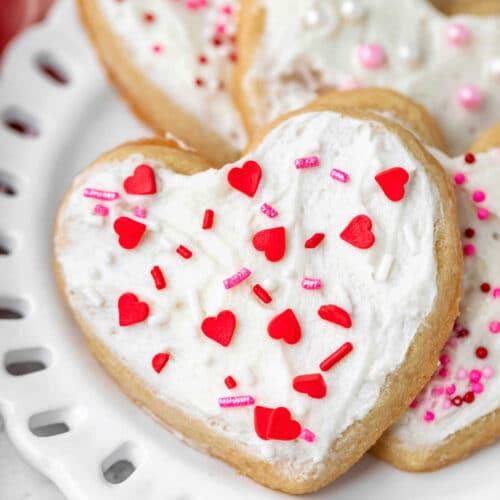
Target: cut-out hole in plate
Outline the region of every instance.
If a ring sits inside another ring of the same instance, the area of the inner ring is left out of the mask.
[[[9,238],[1,233],[0,234],[0,257],[9,255],[12,253],[13,247],[13,241]]]
[[[37,67],[42,73],[44,76],[54,83],[58,85],[67,85],[70,81],[70,80],[67,72],[51,53],[44,52],[37,55],[35,59],[35,63]]]
[[[36,121],[30,114],[18,108],[12,107],[5,110],[2,114],[2,121],[5,127],[17,134],[28,137],[35,137],[39,135],[39,130],[36,124]]]
[[[115,485],[123,483],[135,472],[142,462],[144,455],[140,448],[135,444],[131,442],[125,442],[113,452],[102,462],[101,469],[105,480],[109,483]]]
[[[0,170],[0,195],[9,196],[16,196],[18,192],[18,187],[17,183],[13,177],[13,176],[4,171]]]
[[[50,365],[52,359],[51,352],[47,349],[43,347],[32,348],[20,349],[7,352],[4,358],[4,367],[8,373],[14,376],[21,376],[44,370]]]
[[[19,320],[24,318],[27,316],[29,309],[28,302],[24,299],[0,296],[0,320]]]
[[[62,408],[38,413],[30,417],[28,424],[30,430],[36,437],[50,437],[66,433],[75,428],[78,423],[83,419],[83,412],[75,408]]]

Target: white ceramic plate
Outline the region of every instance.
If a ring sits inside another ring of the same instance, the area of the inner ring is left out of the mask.
[[[78,24],[71,0],[61,0],[46,23],[29,31],[18,39],[7,55],[0,80],[0,185],[6,182],[18,192],[16,196],[0,194],[0,247],[11,251],[9,255],[0,256],[0,309],[15,310],[23,315],[22,319],[0,320],[0,408],[9,437],[29,462],[55,482],[69,500],[164,500],[277,499],[285,496],[263,488],[238,474],[224,464],[188,448],[122,395],[86,350],[83,340],[57,292],[51,264],[52,225],[58,205],[73,176],[101,153],[123,141],[146,135],[148,131],[137,123],[107,83]],[[368,456],[332,486],[309,498],[346,500],[366,498],[403,499],[498,499],[500,495],[500,445],[484,449],[469,460],[435,473],[416,475],[402,473]],[[65,85],[56,83],[40,69],[40,63],[58,67],[69,79]],[[131,462],[136,470],[120,484],[112,484],[107,480],[113,476],[123,479]],[[38,135],[21,134],[11,129],[23,124]],[[45,368],[22,376],[9,374],[41,367]],[[116,461],[119,465],[104,473]]]

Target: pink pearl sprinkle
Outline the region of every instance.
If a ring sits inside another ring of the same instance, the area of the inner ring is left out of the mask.
[[[231,15],[232,13],[232,8],[230,4],[226,4],[222,6],[220,10],[221,10],[221,12],[227,15]]]
[[[482,202],[485,200],[486,196],[484,192],[485,191],[476,190],[473,194],[473,200],[476,202]]]
[[[448,26],[446,30],[447,40],[452,44],[456,46],[462,46],[468,43],[470,39],[470,30],[464,25],[459,23],[455,23]]]
[[[483,220],[485,220],[489,218],[489,212],[488,210],[484,208],[480,208],[477,212],[477,215],[478,219]]]
[[[160,54],[163,50],[163,47],[159,44],[154,44],[152,47],[152,51],[156,54]]]
[[[302,281],[302,288],[306,289],[307,290],[316,290],[321,288],[322,287],[322,283],[321,279],[311,278],[304,277]]]
[[[460,105],[464,108],[468,110],[472,110],[476,109],[481,105],[482,99],[481,94],[479,90],[476,86],[472,85],[467,85],[460,88],[458,92],[458,98]]]
[[[142,218],[146,218],[147,213],[146,209],[140,206],[136,206],[135,208],[134,206],[134,213],[137,217]]]
[[[467,370],[463,369],[465,368],[461,368],[457,371],[457,375],[456,376],[458,380],[464,380],[467,378],[468,374]]]
[[[330,173],[331,178],[335,180],[337,180],[341,182],[346,183],[348,182],[350,177],[347,173],[342,171],[335,168],[333,168]]]
[[[447,369],[445,368],[441,368],[438,373],[439,373],[440,377],[445,378],[447,377],[449,373]]]
[[[312,157],[297,158],[295,161],[295,165],[297,169],[303,169],[307,168],[316,167],[320,165],[320,161],[318,157],[316,156],[310,156]]]
[[[377,69],[384,65],[386,60],[386,55],[384,49],[381,45],[377,44],[364,44],[359,47],[358,52],[358,56],[360,64],[365,68],[370,70]]]
[[[466,180],[465,174],[461,173],[457,173],[456,175],[455,173],[454,180],[455,184],[459,185],[463,184]]]
[[[483,384],[479,383],[473,383],[471,387],[472,388],[472,392],[476,394],[479,394],[483,392],[484,388]]]
[[[469,376],[469,380],[474,383],[479,382],[482,376],[482,372],[476,369],[474,369],[470,371]]]
[[[464,245],[463,250],[465,255],[467,256],[471,256],[475,255],[475,246],[472,244],[466,244],[468,245]]]
[[[451,395],[455,393],[456,389],[455,383],[450,385],[445,388],[446,394]]]
[[[97,204],[94,208],[94,214],[103,216],[107,216],[109,213],[109,208],[103,205],[99,204]]]
[[[424,416],[424,420],[429,423],[433,421],[435,417],[434,413],[430,411],[426,411]]]
[[[410,408],[414,409],[415,408],[418,406],[418,403],[417,399],[414,399],[410,404]]]
[[[483,368],[482,373],[484,378],[488,379],[494,376],[494,370],[491,366],[487,366]]]
[[[118,192],[107,191],[91,188],[85,188],[83,193],[84,197],[96,199],[103,201],[110,201],[118,199],[120,196]]]
[[[220,397],[218,401],[220,407],[223,408],[236,407],[247,406],[255,404],[255,400],[254,397],[247,395],[243,396],[238,396]]]
[[[239,284],[246,279],[251,275],[251,271],[245,267],[230,277],[224,280],[223,281],[224,286],[226,289],[230,289]]]
[[[496,333],[500,333],[500,321],[492,321],[491,323],[490,321],[489,328],[490,332],[496,334]]]
[[[493,297],[496,298],[500,298],[500,288],[495,288],[492,293]]]
[[[273,218],[277,216],[278,215],[278,211],[276,210],[270,205],[266,203],[264,203],[260,208],[261,212],[268,216],[268,217]]]
[[[451,406],[452,403],[451,402],[449,399],[445,399],[443,402],[443,409],[448,410]]]
[[[313,432],[308,429],[303,429],[300,435],[300,437],[304,440],[308,442],[312,442],[315,440],[316,436]]]

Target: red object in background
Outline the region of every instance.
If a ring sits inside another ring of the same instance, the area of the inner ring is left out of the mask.
[[[0,55],[9,41],[18,33],[28,26],[43,19],[54,0],[0,0]]]

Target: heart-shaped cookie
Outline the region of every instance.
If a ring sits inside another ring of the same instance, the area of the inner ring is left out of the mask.
[[[305,104],[326,90],[343,89],[364,86],[391,87],[417,100],[433,112],[443,128],[453,153],[459,154],[470,144],[477,133],[496,122],[500,113],[500,54],[498,35],[500,31],[500,3],[496,0],[468,0],[460,2],[447,2],[443,9],[451,14],[462,12],[488,14],[485,18],[472,15],[448,17],[426,0],[408,0],[395,2],[390,0],[242,0],[238,37],[240,46],[238,67],[235,73],[237,100],[247,128],[250,133],[280,114]]]
[[[111,80],[138,116],[160,134],[171,133],[203,153],[215,165],[222,165],[237,158],[244,143],[244,131],[230,95],[232,68],[237,59],[235,26],[239,0],[181,0],[177,1],[155,0],[79,0],[80,17]]]
[[[462,459],[471,453],[500,437],[500,410],[498,402],[500,379],[498,372],[500,347],[500,137],[500,125],[483,134],[471,148],[473,152],[456,158],[450,158],[438,152],[434,153],[455,183],[459,210],[459,218],[465,258],[464,281],[460,314],[440,357],[440,364],[430,382],[416,399],[400,421],[387,432],[374,448],[375,453],[398,467],[407,470],[432,470]]]
[[[75,180],[60,209],[56,225],[55,258],[58,282],[95,356],[132,398],[193,443],[267,486],[296,494],[313,491],[335,479],[357,461],[412,400],[434,370],[440,350],[456,315],[461,273],[461,256],[452,189],[438,163],[409,132],[390,120],[359,110],[335,109],[324,101],[282,118],[252,142],[242,160],[218,170],[208,170],[206,160],[158,140],[129,143],[101,157]],[[405,169],[410,174],[403,199],[396,203],[388,199],[374,177],[394,165]],[[229,183],[229,173],[250,161],[258,163],[262,174],[252,198]],[[156,195],[127,194],[123,184],[139,165],[148,165],[155,173]],[[362,249],[340,237],[345,227],[360,214],[370,220],[374,243]],[[147,229],[136,248],[123,248],[112,224],[123,216],[146,225]],[[255,246],[255,234],[282,227],[286,242],[281,259],[269,258]],[[120,327],[118,303],[123,294],[149,306],[147,320]],[[284,322],[276,330],[277,317],[287,311]],[[106,205],[108,215],[102,215],[95,205]],[[165,286],[157,287],[158,278],[163,277]]]

